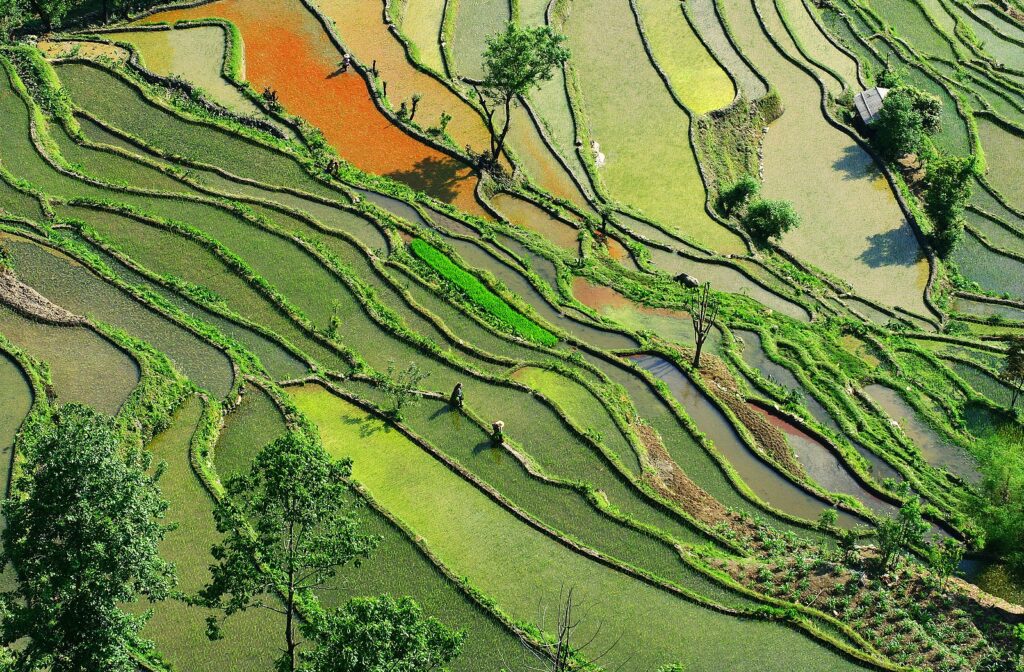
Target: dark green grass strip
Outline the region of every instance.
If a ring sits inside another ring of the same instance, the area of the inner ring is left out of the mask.
[[[502,325],[517,335],[529,340],[543,345],[552,346],[557,343],[557,337],[516,311],[503,300],[485,287],[476,277],[459,267],[447,256],[421,239],[415,239],[410,242],[410,249],[417,256],[448,281],[460,288],[475,302],[499,320]]]

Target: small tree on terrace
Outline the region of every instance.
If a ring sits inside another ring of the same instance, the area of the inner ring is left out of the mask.
[[[498,162],[511,122],[511,106],[518,98],[526,95],[534,88],[551,79],[555,68],[561,66],[569,58],[569,52],[563,45],[565,38],[547,26],[522,28],[509,21],[504,31],[489,37],[484,55],[484,80],[476,86],[491,136],[490,161]],[[498,109],[502,110],[502,117],[498,118]]]
[[[930,162],[927,169],[925,200],[926,210],[936,226],[932,236],[933,242],[939,255],[945,257],[951,252],[963,234],[964,222],[964,210],[971,197],[972,189],[973,162],[971,158],[957,157],[941,157]]]
[[[319,444],[296,432],[290,432],[259,450],[248,473],[233,476],[226,482],[226,495],[215,507],[216,528],[226,537],[211,549],[216,562],[211,567],[211,581],[199,594],[207,605],[224,610],[225,617],[250,608],[266,609],[284,616],[284,650],[277,669],[295,672],[298,662],[297,622],[299,605],[314,601],[313,591],[334,576],[340,567],[351,561],[358,562],[368,554],[376,539],[358,534],[355,512],[358,504],[351,495],[347,480],[351,472],[350,461],[332,461]],[[212,616],[208,621],[210,639],[220,638],[219,622]]]
[[[783,200],[758,200],[750,206],[743,220],[744,226],[753,238],[763,243],[773,239],[777,239],[790,230],[800,225],[800,217],[791,203]]]
[[[697,291],[696,297],[692,302],[690,308],[690,315],[695,334],[695,351],[693,366],[699,369],[702,349],[713,327],[720,308],[720,303],[712,294],[709,282],[705,282]]]
[[[922,517],[922,507],[920,499],[913,495],[901,508],[896,516],[882,519],[877,527],[877,534],[880,552],[878,563],[882,572],[886,572],[895,567],[901,556],[922,542],[923,538],[929,527]]]
[[[1007,352],[1006,358],[1002,372],[1002,378],[1011,385],[1013,391],[1010,406],[1011,411],[1015,406],[1018,398],[1024,386],[1024,338],[1018,338],[1011,339]]]
[[[925,137],[938,131],[941,124],[941,102],[935,97],[925,92],[907,86],[899,86],[887,94],[877,118],[874,123],[876,143],[888,160],[893,161],[907,154],[920,153],[924,145]]]
[[[963,558],[965,550],[963,543],[951,538],[945,538],[940,543],[930,546],[928,556],[929,564],[933,571],[940,577],[941,586],[944,590],[949,578],[953,575]]]
[[[397,371],[395,362],[391,361],[387,373],[377,374],[377,381],[387,401],[387,407],[383,410],[395,419],[401,419],[403,408],[419,399],[417,392],[421,383],[428,377],[429,373],[422,371],[417,363],[413,362],[405,370]]]
[[[442,669],[458,656],[465,640],[465,633],[450,628],[434,618],[425,617],[420,606],[411,598],[403,597],[396,600],[387,594],[378,598],[356,597],[337,610],[317,614],[302,626],[303,633],[313,641],[313,649],[303,652],[304,672],[432,672]]]
[[[153,600],[165,599],[174,583],[173,567],[159,557],[157,547],[168,528],[159,522],[167,506],[155,484],[162,470],[149,474],[149,454],[121,443],[113,420],[81,405],[65,404],[45,427],[30,425],[26,430],[25,462],[4,507],[7,525],[2,533],[3,551],[0,566],[11,563],[15,576],[15,590],[3,594],[2,645],[24,642],[11,650],[18,670],[134,672],[139,668],[132,652],[146,644],[139,634],[148,617],[121,609],[143,597]]]
[[[723,211],[727,215],[731,215],[758,195],[761,186],[757,179],[750,175],[745,175],[736,182],[730,185],[723,190],[719,197],[719,204]]]

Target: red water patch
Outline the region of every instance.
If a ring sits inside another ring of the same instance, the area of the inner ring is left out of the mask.
[[[783,417],[768,409],[753,403],[747,403],[749,407],[764,417],[771,425],[780,430],[785,434],[803,438],[807,441],[819,443],[818,439],[814,438],[799,427],[793,424]]]
[[[599,312],[605,309],[611,308],[634,307],[634,303],[613,288],[607,286],[594,284],[585,278],[577,276],[573,278],[572,292],[575,297],[583,304]]]
[[[606,246],[610,257],[614,260],[620,262],[630,257],[629,251],[625,247],[624,245],[614,238],[609,236],[605,238]]]
[[[323,132],[326,139],[344,158],[365,171],[391,177],[474,214],[485,216],[474,197],[477,180],[468,166],[404,133],[375,107],[364,79],[353,70],[340,72],[341,56],[315,17],[297,0],[222,0],[215,3],[154,14],[147,22],[220,17],[235,24],[243,37],[247,78],[258,91],[268,86],[276,91],[283,106],[290,112],[304,118]]]
[[[610,309],[623,308],[628,308],[643,314],[669,317],[681,319],[689,319],[688,313],[668,308],[658,308],[646,306],[639,304],[612,288],[607,286],[594,284],[585,278],[577,276],[573,278],[572,293],[580,302],[589,307],[600,312]]]

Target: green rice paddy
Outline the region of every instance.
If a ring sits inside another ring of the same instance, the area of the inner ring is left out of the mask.
[[[633,581],[574,552],[523,523],[401,435],[323,389],[310,386],[292,394],[302,410],[319,425],[327,447],[334,455],[354,459],[354,476],[382,504],[418,533],[444,564],[498,600],[516,617],[540,623],[545,603],[555,600],[566,579],[579,586],[596,619],[634,615],[620,620],[631,641],[642,642],[629,663],[645,669],[677,660],[686,660],[693,669],[718,669],[722,663],[733,669],[784,669],[792,665],[826,665],[833,669],[847,669],[852,664],[779,625],[745,622],[699,607],[659,589]],[[764,640],[776,646],[785,639],[785,654],[754,663],[748,656]],[[598,631],[593,624],[587,631],[607,646],[614,642],[613,635]],[[694,618],[707,626],[700,633],[687,626]],[[444,510],[444,519],[433,514]]]

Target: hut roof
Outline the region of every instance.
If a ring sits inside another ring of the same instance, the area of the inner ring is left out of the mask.
[[[882,103],[890,89],[879,87],[875,87],[856,94],[854,101],[859,115],[864,124],[869,124],[876,119],[882,107]]]

